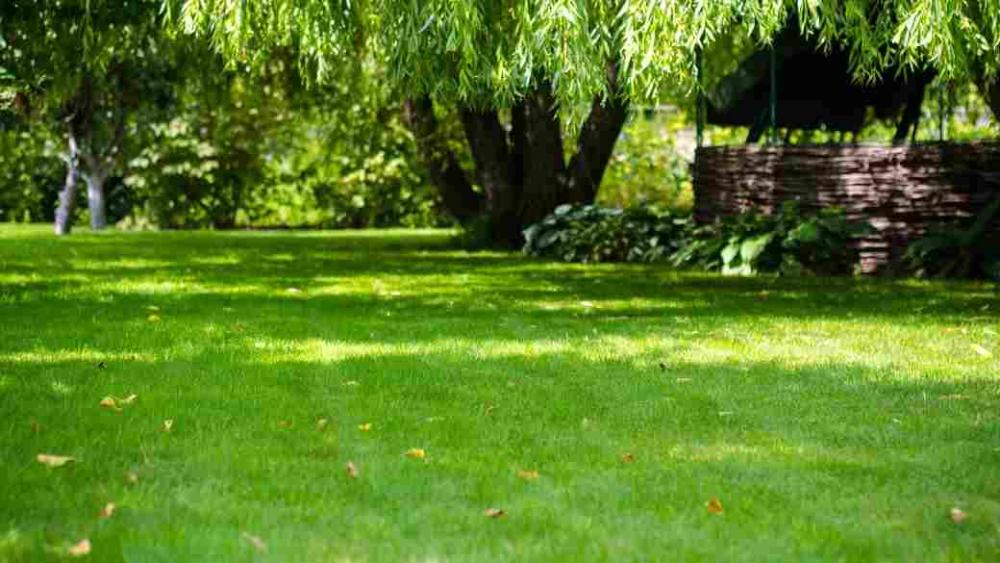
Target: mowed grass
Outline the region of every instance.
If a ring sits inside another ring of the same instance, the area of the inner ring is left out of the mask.
[[[1000,558],[1000,306],[996,287],[984,284],[836,279],[737,279],[644,266],[552,264],[501,253],[468,253],[448,248],[448,233],[421,231],[314,233],[77,233],[57,241],[45,227],[0,227],[0,561],[63,559],[67,548],[85,537],[92,543],[91,561],[671,561],[675,560],[996,561]],[[34,460],[38,453],[74,456],[77,462],[54,470]],[[139,396],[119,413],[99,406],[102,397]],[[118,507],[109,520],[96,516],[109,501]],[[715,496],[725,511],[714,515],[705,506]],[[403,456],[412,447],[426,451],[424,460]],[[503,509],[503,518],[486,517],[486,508]],[[538,479],[522,479],[518,471],[537,471]],[[954,523],[952,507],[967,515]]]

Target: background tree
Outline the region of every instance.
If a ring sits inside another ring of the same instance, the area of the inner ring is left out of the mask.
[[[57,121],[65,134],[66,175],[55,215],[55,233],[66,235],[70,230],[80,179],[86,184],[91,227],[97,231],[107,225],[105,183],[122,161],[122,148],[126,138],[129,114],[141,103],[156,101],[150,90],[160,83],[153,76],[160,72],[165,58],[162,54],[160,4],[157,0],[9,0],[0,7],[0,64],[5,70],[8,87],[17,92],[21,111],[37,121]]]

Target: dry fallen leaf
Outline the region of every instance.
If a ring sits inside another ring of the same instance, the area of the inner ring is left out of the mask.
[[[497,508],[490,507],[484,510],[484,515],[490,518],[498,519],[507,516],[504,510]]]
[[[151,314],[147,317],[147,321],[151,323],[156,323],[160,321],[161,320],[159,315],[155,314]]]
[[[691,379],[689,378],[676,378],[675,381],[677,383],[687,383],[691,381]]]
[[[77,543],[72,546],[68,548],[67,553],[72,557],[81,557],[87,555],[91,552],[91,544],[89,539],[83,539]]]
[[[46,454],[38,454],[35,459],[40,463],[52,468],[61,467],[75,461],[75,457]]]
[[[240,535],[244,539],[251,545],[259,552],[264,552],[267,548],[266,544],[260,537],[244,532]]]
[[[121,398],[113,396],[106,396],[100,401],[99,406],[119,412],[123,410],[123,406],[131,404],[139,397],[135,394],[132,394],[124,398]]]
[[[403,453],[406,457],[414,459],[422,459],[426,457],[426,454],[424,450],[420,448],[412,448]]]
[[[137,473],[133,471],[125,472],[124,479],[127,484],[135,484],[139,482],[139,477]]]
[[[714,514],[721,514],[725,511],[719,499],[715,497],[711,497],[707,504],[707,509],[709,513]]]
[[[41,427],[37,420],[33,419],[32,419],[30,423],[31,428],[32,432],[36,434],[40,433],[41,429]]]
[[[117,404],[116,400],[112,396],[107,396],[102,398],[99,404],[101,407],[120,412],[122,409]]]
[[[116,505],[112,502],[108,502],[101,510],[98,515],[98,518],[103,519],[107,519],[111,517],[116,509]]]
[[[321,431],[325,430],[329,423],[328,419],[324,418],[321,418],[317,420],[317,425],[316,423],[317,430]]]
[[[363,432],[368,432],[372,429],[372,424],[370,423],[363,423],[358,426],[358,429]]]
[[[519,470],[516,475],[523,480],[528,481],[533,481],[539,479],[539,473],[534,470]]]
[[[293,427],[293,422],[288,420],[280,420],[278,423],[279,428],[288,429]]]
[[[484,414],[488,416],[492,414],[496,407],[495,405],[489,402],[488,402],[484,404]]]
[[[167,419],[163,421],[162,427],[162,431],[167,433],[171,432],[174,421],[173,419]]]
[[[631,453],[626,452],[621,455],[621,461],[624,463],[631,463],[635,461],[635,456]]]
[[[349,461],[346,466],[346,473],[349,478],[354,479],[358,478],[358,470],[355,464],[351,461]]]
[[[961,523],[967,518],[967,514],[959,508],[955,507],[950,510],[950,519],[955,523]]]

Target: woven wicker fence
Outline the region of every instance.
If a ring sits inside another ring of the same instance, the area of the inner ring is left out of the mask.
[[[856,242],[860,251],[862,272],[873,273],[896,263],[909,243],[935,224],[973,219],[987,203],[1000,195],[1000,143],[941,143],[898,147],[872,146],[803,146],[769,147],[748,146],[702,147],[697,150],[693,173],[696,218],[701,222],[753,209],[769,214],[785,200],[797,200],[806,211],[835,205],[843,208],[850,219],[869,223],[870,233]]]

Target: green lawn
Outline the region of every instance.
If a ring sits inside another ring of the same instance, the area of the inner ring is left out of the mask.
[[[987,561],[1000,559],[1000,302],[995,286],[840,279],[737,279],[644,266],[552,264],[500,253],[468,253],[449,249],[447,233],[398,231],[325,233],[80,233],[58,241],[43,227],[0,229],[0,560],[61,559],[70,545],[89,537],[94,561],[672,561],[676,560]],[[37,453],[74,456],[77,462],[53,470],[36,461]],[[98,406],[103,397],[139,396],[119,412]],[[108,501],[118,506],[110,519],[96,516]],[[713,496],[725,507],[721,515],[705,509]],[[426,450],[424,460],[403,456],[412,447]],[[967,517],[957,524],[949,515],[957,506]],[[505,510],[503,518],[486,517],[487,507]],[[359,471],[355,480],[344,469],[350,460]],[[538,471],[538,479],[523,479],[518,471]]]

